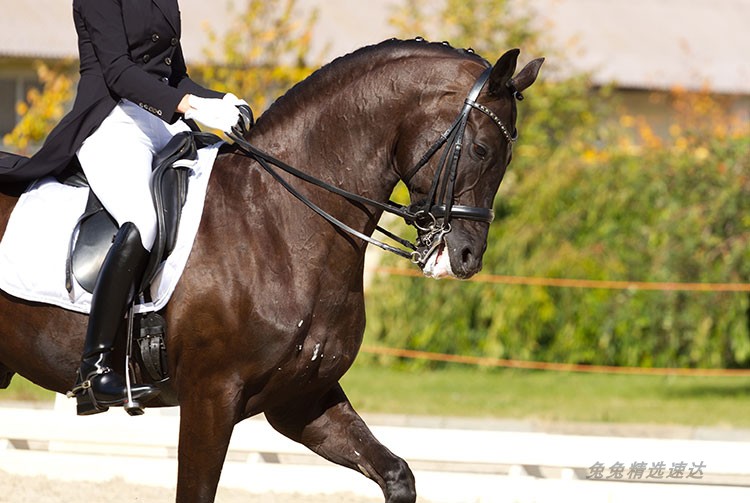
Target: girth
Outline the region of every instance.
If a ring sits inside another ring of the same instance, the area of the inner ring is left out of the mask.
[[[183,205],[186,201],[190,168],[197,159],[197,150],[217,142],[221,139],[210,133],[189,131],[177,134],[170,141],[154,158],[151,182],[151,193],[157,219],[157,230],[155,242],[138,293],[144,291],[154,278],[161,264],[169,255],[175,247]],[[66,270],[66,288],[72,292],[73,278],[88,292],[92,292],[101,266],[118,230],[117,222],[105,209],[95,194],[90,190],[86,208],[77,223],[71,237]],[[62,181],[68,185],[88,186],[85,176],[80,172]]]

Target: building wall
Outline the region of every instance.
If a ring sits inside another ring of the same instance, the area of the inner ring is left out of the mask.
[[[23,58],[0,58],[0,138],[12,130],[19,118],[16,113],[16,104],[25,98],[29,89],[39,83],[34,67],[34,61]]]
[[[748,30],[741,29],[750,11],[750,0],[523,0],[521,4],[530,3],[536,10],[535,20],[575,64],[574,69],[592,72],[593,82],[603,85],[614,80],[620,86],[617,92],[628,114],[647,117],[659,134],[664,134],[675,120],[668,92],[647,89],[667,89],[676,85],[694,89],[707,85],[728,94],[721,95],[723,105],[750,123],[750,67],[744,51],[748,44]],[[36,0],[32,3],[13,0],[0,0],[0,7],[7,7],[0,16],[0,136],[8,131],[16,119],[15,104],[36,81],[32,57],[69,58],[76,56],[75,32],[72,27],[70,3],[57,0]],[[317,8],[318,16],[311,45],[313,54],[322,53],[324,62],[365,45],[375,43],[396,35],[388,19],[404,0],[371,0],[364,2],[345,0],[297,0],[303,14]],[[200,59],[208,42],[206,27],[221,33],[232,24],[232,8],[243,4],[237,0],[180,0],[183,17],[184,49],[189,63]],[[547,77],[555,61],[547,63]]]
[[[619,89],[614,93],[618,104],[617,115],[627,115],[638,118],[643,118],[658,136],[665,138],[670,138],[670,127],[674,125],[686,126],[684,112],[680,112],[673,92],[655,90]],[[730,120],[735,120],[746,126],[750,123],[750,96],[734,95],[713,93],[708,95],[712,101],[712,108],[711,112],[717,116]],[[690,99],[689,95],[679,99]],[[693,93],[692,97],[698,96]],[[728,123],[723,125],[729,127]]]

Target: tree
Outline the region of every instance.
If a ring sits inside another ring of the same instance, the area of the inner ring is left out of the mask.
[[[52,66],[39,62],[36,66],[41,88],[32,88],[27,94],[26,100],[17,104],[17,112],[21,119],[14,129],[3,137],[4,143],[21,154],[28,154],[32,147],[42,142],[49,132],[63,116],[66,108],[74,93],[74,79],[71,75],[71,62],[65,62]]]
[[[243,9],[231,16],[233,21],[229,29],[220,36],[209,28],[209,47],[204,51],[208,62],[195,67],[200,80],[209,87],[226,92],[231,92],[247,100],[254,111],[262,111],[274,100],[294,84],[309,75],[315,67],[319,66],[320,56],[311,63],[310,44],[313,28],[317,19],[317,11],[313,11],[300,21],[297,0],[249,0]]]
[[[536,13],[528,2],[504,0],[443,0],[437,3],[426,0],[404,0],[404,4],[394,12],[391,21],[403,37],[423,36],[429,40],[445,40],[457,47],[470,47],[493,63],[506,50],[515,47],[522,48],[520,66],[532,59],[543,55],[546,59],[539,78],[528,95],[532,97],[519,106],[520,139],[515,148],[515,159],[509,175],[511,182],[525,173],[532,163],[555,156],[561,147],[566,148],[575,142],[579,145],[595,143],[600,135],[598,117],[609,114],[610,88],[593,86],[587,74],[570,73],[564,47],[559,48],[549,39],[536,21]]]
[[[262,111],[279,95],[311,73],[314,66],[319,66],[320,56],[312,63],[309,49],[312,30],[317,19],[316,10],[300,21],[297,0],[247,0],[244,8],[232,16],[233,21],[229,30],[221,35],[208,28],[210,45],[205,51],[207,62],[191,66],[191,74],[200,82],[208,87],[223,91],[230,91],[247,100],[255,111]],[[73,62],[63,62],[52,66],[38,62],[37,68],[42,88],[29,91],[26,101],[18,103],[18,113],[22,118],[13,131],[4,137],[4,143],[22,153],[27,153],[44,139],[61,118],[74,95]]]

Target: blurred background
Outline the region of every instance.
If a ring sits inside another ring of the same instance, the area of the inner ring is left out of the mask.
[[[181,0],[184,46],[191,76],[207,85],[246,97],[258,116],[277,96],[320,66],[359,47],[393,37],[447,41],[455,47],[470,47],[492,63],[508,48],[520,47],[522,63],[540,56],[547,57],[539,79],[519,105],[519,139],[509,171],[499,191],[482,276],[468,282],[428,280],[415,275],[415,266],[376,255],[369,266],[367,331],[362,354],[343,382],[355,406],[367,412],[579,422],[646,423],[750,427],[750,251],[750,34],[745,25],[750,16],[750,0],[370,0],[366,2],[335,0]],[[22,3],[0,0],[0,133],[4,150],[32,153],[69,106],[76,90],[77,53],[69,1],[43,0]],[[35,397],[38,392],[18,379],[11,389],[20,398]]]

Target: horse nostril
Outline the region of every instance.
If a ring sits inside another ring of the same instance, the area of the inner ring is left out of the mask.
[[[461,257],[462,263],[465,266],[469,266],[472,264],[473,260],[473,255],[471,250],[469,247],[465,247],[462,251]]]
[[[461,274],[458,275],[461,277],[468,277],[478,272],[481,268],[481,255],[474,254],[473,248],[466,246],[461,251],[460,257],[461,263],[459,268]]]

